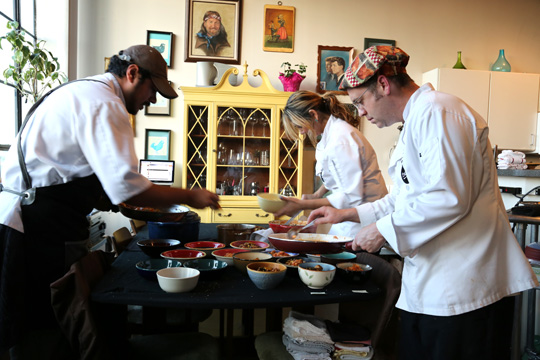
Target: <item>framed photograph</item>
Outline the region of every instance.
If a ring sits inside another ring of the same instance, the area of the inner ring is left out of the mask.
[[[170,154],[171,134],[171,130],[166,130],[146,129],[145,142],[145,159],[152,160],[169,160]]]
[[[316,89],[318,93],[324,93],[327,91],[339,91],[339,85],[343,79],[345,71],[353,60],[354,47],[325,46],[319,45],[318,48],[317,84]],[[339,93],[345,94],[347,92],[341,91]]]
[[[145,115],[158,116],[171,116],[171,100],[164,97],[158,92],[156,92],[156,98],[157,100],[155,104],[151,104],[145,107]],[[171,84],[170,80],[168,84]]]
[[[272,5],[265,5],[264,10],[263,51],[282,52],[294,52],[295,21],[295,8],[290,6]]]
[[[186,0],[186,17],[185,62],[212,61],[229,64],[240,64],[241,58],[241,30],[242,0]]]
[[[369,38],[365,38],[364,41],[364,50],[372,46],[383,45],[393,46],[397,45],[395,40],[381,39]]]
[[[148,30],[147,33],[147,45],[151,46],[161,53],[166,62],[168,67],[170,68],[172,63],[172,56],[173,36],[173,32],[167,32]]]
[[[133,135],[136,136],[136,120],[135,116],[130,114],[129,117],[130,124],[133,130]],[[104,65],[105,73],[107,70],[109,65],[110,59],[110,57],[105,57],[104,60]]]

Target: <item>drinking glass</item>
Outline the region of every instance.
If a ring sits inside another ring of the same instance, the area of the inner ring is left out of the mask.
[[[236,164],[237,159],[237,155],[234,149],[230,149],[227,163],[229,165],[236,165],[237,163]]]
[[[263,125],[263,130],[262,135],[263,137],[267,137],[266,130],[269,124],[268,120],[265,115],[261,115],[260,118],[259,122]]]
[[[255,136],[255,132],[254,130],[256,125],[258,121],[258,120],[255,114],[253,113],[250,117],[248,121],[251,125],[251,136]]]

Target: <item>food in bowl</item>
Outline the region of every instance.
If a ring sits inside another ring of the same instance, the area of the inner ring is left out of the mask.
[[[283,264],[276,263],[272,262],[256,262],[247,265],[246,269],[249,277],[258,289],[265,290],[274,288],[282,282],[286,273],[287,269]]]
[[[370,265],[357,263],[353,262],[347,262],[345,263],[340,263],[336,265],[337,269],[338,275],[346,281],[350,283],[358,284],[362,284],[366,282],[371,276],[372,268]]]
[[[298,266],[303,263],[311,262],[315,262],[315,261],[306,257],[302,256],[296,256],[298,257],[288,258],[281,258],[277,259],[277,263],[281,263],[287,267],[287,274],[293,276],[298,276]]]
[[[346,244],[352,242],[353,237],[323,234],[304,233],[300,232],[295,239],[288,238],[288,234],[284,233],[273,234],[268,236],[268,240],[272,246],[276,249],[290,252],[315,254],[328,253],[335,253],[342,252]]]
[[[247,249],[241,249],[227,248],[223,248],[225,249],[214,250],[211,254],[218,260],[224,261],[225,262],[229,265],[233,265],[233,255],[240,252],[248,252],[251,250]]]
[[[246,266],[254,262],[268,262],[273,258],[270,254],[262,252],[240,252],[242,253],[237,253],[233,255],[233,265],[244,274],[247,274]]]
[[[231,248],[242,249],[247,249],[251,251],[263,251],[269,247],[269,244],[265,242],[261,241],[245,240],[237,240],[239,241],[234,241],[230,243]]]
[[[307,221],[300,221],[296,220],[291,222],[290,224],[286,225],[287,220],[274,220],[269,222],[269,226],[273,231],[275,233],[286,233],[290,230],[294,228],[299,228],[307,225]],[[313,225],[301,231],[303,232],[308,233],[315,233],[317,229],[317,225]]]
[[[336,267],[333,265],[325,263],[318,263],[314,262],[312,263],[305,263],[299,264],[298,268],[298,272],[301,280],[305,284],[312,289],[322,289],[330,284],[333,280],[335,276],[336,271]]]

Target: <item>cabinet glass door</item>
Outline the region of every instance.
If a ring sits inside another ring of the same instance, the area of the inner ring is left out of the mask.
[[[285,196],[297,196],[297,191],[299,164],[298,152],[299,152],[298,146],[299,140],[291,140],[286,137],[281,123],[280,126],[279,151],[278,183],[278,193]],[[281,114],[282,110],[280,109],[280,114],[279,118],[281,118]]]
[[[188,189],[201,188],[206,188],[207,175],[208,171],[208,114],[209,110],[207,106],[190,105],[188,108],[188,115],[187,119],[188,123],[187,138],[187,182],[186,186]]]
[[[272,118],[270,109],[242,107],[217,106],[217,139],[216,193],[223,196],[253,196],[263,191],[270,181],[270,154]]]

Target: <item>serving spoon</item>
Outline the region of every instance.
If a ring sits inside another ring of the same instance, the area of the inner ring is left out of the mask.
[[[291,228],[287,233],[287,238],[290,239],[295,239],[298,235],[299,232],[315,224],[315,220],[312,220],[311,222],[304,226],[299,229],[295,228]]]

